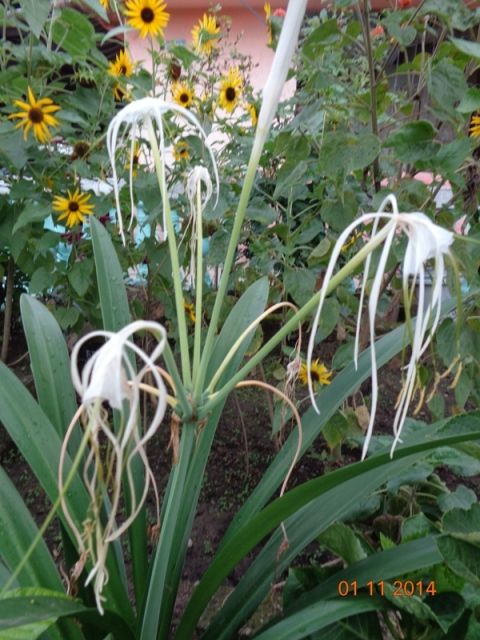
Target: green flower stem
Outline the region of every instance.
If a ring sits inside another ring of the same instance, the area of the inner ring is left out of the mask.
[[[237,383],[243,380],[257,364],[261,362],[280,342],[313,312],[320,301],[321,289],[296,313],[286,323],[229,381],[221,390],[211,396],[199,412],[201,417],[208,414],[218,403],[223,401],[235,387]],[[373,238],[341,269],[332,277],[327,285],[326,295],[330,294],[346,277],[350,276],[372,251],[383,242],[389,230],[388,224]]]
[[[172,482],[169,489],[167,501],[163,516],[163,525],[160,532],[159,542],[154,556],[138,640],[154,640],[159,637],[161,626],[169,628],[171,611],[165,611],[165,593],[173,589],[176,593],[177,585],[172,584],[172,573],[176,560],[172,553],[178,539],[182,532],[178,530],[178,523],[185,501],[189,498],[185,495],[190,489],[185,483],[195,442],[195,424],[187,423],[183,425],[180,445],[179,458],[174,470]]]
[[[168,371],[172,377],[175,387],[176,395],[181,411],[176,408],[176,414],[182,414],[183,419],[188,419],[191,414],[191,405],[185,389],[172,352],[170,346],[167,341],[163,353],[163,357]]]
[[[196,267],[195,312],[195,325],[194,344],[193,367],[193,380],[196,380],[200,366],[201,343],[202,327],[202,306],[203,284],[203,245],[202,212],[201,185],[201,180],[198,180],[197,186],[196,219],[197,246]]]
[[[155,168],[162,198],[162,203],[169,250],[172,266],[172,273],[174,288],[180,347],[182,374],[183,379],[186,386],[190,387],[192,382],[190,364],[190,357],[188,345],[188,341],[187,326],[185,316],[183,291],[180,276],[180,267],[174,229],[172,221],[169,201],[167,191],[165,172],[165,166],[161,157],[152,121],[148,117],[147,122],[148,136],[154,160]]]
[[[254,320],[240,335],[232,346],[219,367],[216,372],[207,388],[207,392],[209,395],[213,394],[215,387],[220,379],[225,370],[235,355],[245,338],[266,318],[272,313],[278,309],[283,308],[287,305],[291,308],[294,306],[287,303],[277,303],[265,311]]]
[[[218,325],[220,312],[225,296],[227,292],[228,282],[248,204],[260,158],[263,147],[263,139],[260,144],[254,144],[250,158],[235,217],[234,223],[224,263],[222,274],[217,292],[203,351],[194,390],[194,397],[198,398],[202,392],[208,362],[210,358],[214,340]]]
[[[223,271],[218,290],[202,355],[200,369],[194,390],[194,397],[198,399],[203,388],[208,362],[210,358],[218,325],[221,308],[227,291],[228,283],[246,211],[263,148],[279,103],[280,97],[297,43],[300,29],[306,8],[307,0],[297,0],[289,3],[272,66],[263,91],[263,98],[259,116],[252,150],[236,213],[231,236],[224,263]]]

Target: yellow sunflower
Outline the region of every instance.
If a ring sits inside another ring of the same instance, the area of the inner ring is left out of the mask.
[[[478,115],[473,115],[471,119],[470,127],[469,132],[469,136],[475,138],[480,137],[480,116]]]
[[[188,143],[184,140],[180,140],[174,145],[173,150],[173,155],[176,162],[179,162],[183,160],[186,161],[190,158],[189,147]]]
[[[101,5],[104,9],[108,10],[109,6],[109,0],[99,0],[99,1]]]
[[[132,60],[127,50],[123,49],[117,55],[114,61],[109,63],[108,73],[113,77],[118,78],[124,77],[128,77],[132,75],[134,71],[134,65]]]
[[[311,363],[310,372],[313,384],[328,385],[331,383],[332,370],[330,372],[324,364],[320,363],[319,359],[317,359]],[[298,376],[300,381],[305,385],[308,383],[308,371],[307,364],[302,362]]]
[[[231,67],[226,76],[222,79],[220,87],[219,105],[224,109],[230,113],[236,108],[242,93],[242,79],[238,67]]]
[[[92,214],[93,205],[88,204],[91,194],[80,193],[78,188],[72,193],[71,191],[67,191],[67,197],[59,196],[55,196],[53,201],[52,208],[56,211],[61,213],[57,220],[66,220],[65,224],[68,227],[73,227],[77,224],[84,222],[84,217]]]
[[[58,126],[59,122],[52,114],[59,110],[59,106],[54,104],[50,98],[45,98],[36,100],[30,87],[28,87],[28,103],[16,99],[14,104],[21,110],[19,112],[9,115],[9,119],[20,118],[20,121],[16,124],[15,128],[24,128],[24,139],[26,139],[29,132],[32,129],[37,141],[41,143],[46,143],[52,137],[48,127]]]
[[[253,127],[256,127],[258,119],[257,113],[257,109],[253,103],[248,103],[248,102],[244,104],[245,109],[248,113],[250,117],[251,121]]]
[[[207,55],[211,54],[213,50],[218,44],[218,40],[220,36],[220,28],[217,24],[215,16],[204,13],[202,18],[197,25],[194,26],[191,33],[192,37],[193,46],[198,53],[203,53]]]
[[[141,38],[152,37],[159,35],[163,36],[164,30],[168,23],[170,16],[165,10],[167,5],[159,0],[127,0],[125,13],[127,17],[127,21],[130,26],[138,30]]]
[[[273,39],[272,27],[271,18],[271,6],[269,2],[265,2],[264,7],[265,19],[267,27],[267,43],[269,46],[272,45]]]
[[[184,305],[184,309],[189,319],[192,323],[195,323],[196,319],[195,311],[194,308],[194,304],[185,302]]]
[[[192,89],[188,84],[178,82],[173,85],[172,89],[172,93],[174,101],[179,105],[185,108],[189,108],[193,103],[194,93]]]
[[[126,102],[131,100],[131,94],[125,86],[118,82],[114,84],[113,91],[114,100],[117,102]]]

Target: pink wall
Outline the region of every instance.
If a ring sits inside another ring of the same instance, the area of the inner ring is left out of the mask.
[[[267,34],[263,9],[248,11],[235,9],[223,12],[232,19],[231,32],[226,40],[222,39],[222,44],[226,51],[230,50],[228,45],[233,45],[237,35],[241,35],[237,47],[241,53],[252,55],[253,63],[260,65],[253,69],[251,80],[255,88],[260,89],[264,84],[273,56],[273,51],[266,46]],[[166,40],[184,40],[188,45],[191,41],[191,29],[203,15],[203,11],[195,9],[170,10],[171,15],[170,20],[165,32]],[[129,34],[128,37],[131,54],[135,61],[143,61],[144,65],[149,67],[149,56],[146,41],[141,39],[135,34]]]

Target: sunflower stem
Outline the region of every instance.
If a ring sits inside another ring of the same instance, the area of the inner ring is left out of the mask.
[[[376,136],[378,136],[377,100],[377,88],[371,40],[369,26],[369,21],[370,17],[369,10],[369,4],[370,0],[363,0],[363,11],[361,10],[362,17],[363,33],[365,44],[369,72],[371,113],[371,123],[372,133]],[[373,161],[372,167],[373,171],[373,177],[375,192],[379,192],[381,187],[380,178],[380,170],[378,156]]]
[[[11,333],[12,314],[13,306],[14,280],[15,272],[15,263],[13,258],[11,255],[8,260],[6,281],[5,309],[3,330],[2,345],[0,360],[5,363],[7,359]]]

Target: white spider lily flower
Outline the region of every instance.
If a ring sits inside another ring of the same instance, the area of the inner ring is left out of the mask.
[[[202,201],[202,208],[203,210],[210,199],[211,199],[213,191],[213,187],[210,174],[205,166],[197,165],[189,174],[187,182],[187,194],[191,208],[196,208],[196,200],[198,187],[203,185],[206,191],[205,196]]]
[[[158,144],[163,173],[165,173],[165,146],[164,117],[169,112],[184,119],[193,126],[203,140],[209,153],[215,177],[217,195],[218,199],[219,181],[218,170],[212,149],[207,140],[206,134],[197,118],[188,110],[176,104],[152,97],[147,97],[131,102],[117,113],[110,123],[107,132],[107,150],[112,167],[114,191],[119,224],[119,229],[122,240],[125,245],[123,221],[120,207],[118,175],[117,177],[115,154],[118,146],[122,146],[125,137],[130,130],[130,155],[129,180],[131,211],[130,227],[133,220],[134,205],[133,186],[133,163],[135,144],[136,140],[141,134],[142,127],[156,126],[158,138]],[[122,134],[122,124],[125,128]]]
[[[357,367],[360,327],[363,305],[369,273],[372,253],[375,248],[383,244],[370,292],[368,305],[371,353],[372,396],[370,417],[362,452],[362,460],[366,456],[372,435],[378,399],[378,377],[375,347],[375,318],[387,262],[394,239],[399,234],[404,233],[408,240],[402,267],[404,296],[409,298],[409,292],[418,284],[418,308],[410,355],[393,425],[394,439],[391,450],[391,456],[400,438],[402,429],[414,390],[417,362],[428,346],[440,320],[442,287],[445,270],[444,259],[454,238],[453,233],[437,225],[421,212],[399,213],[395,196],[389,195],[382,203],[378,211],[360,216],[341,233],[334,247],[326,272],[307,350],[308,385],[310,397],[315,410],[320,413],[315,399],[310,371],[317,328],[330,281],[343,245],[352,232],[361,225],[373,223],[371,237],[369,241],[370,251],[366,258],[359,303],[355,342],[354,360]],[[425,309],[425,263],[433,258],[433,290],[431,300]],[[392,213],[384,211],[388,203],[392,208]],[[386,221],[385,225],[379,229],[380,221]],[[409,286],[409,276],[413,280]]]
[[[202,221],[202,213],[212,196],[213,190],[212,180],[208,171],[205,167],[198,165],[190,173],[188,177],[186,190],[190,208],[190,217],[187,229],[190,224],[192,229],[190,243],[190,274],[191,286],[195,289],[196,277],[197,247],[198,237],[201,231]],[[205,186],[205,195],[199,199],[202,193],[202,186]]]
[[[90,448],[83,468],[83,476],[90,499],[89,519],[84,522],[85,529],[83,533],[79,532],[68,513],[65,501],[61,502],[67,519],[75,534],[81,553],[88,552],[94,565],[87,578],[87,584],[92,581],[98,610],[103,613],[103,589],[108,580],[106,565],[109,544],[117,538],[130,526],[144,504],[151,483],[157,496],[156,489],[144,446],[156,431],[165,414],[167,399],[167,391],[155,363],[163,351],[167,340],[165,328],[154,321],[135,321],[116,333],[107,331],[95,331],[83,337],[73,348],[71,360],[71,373],[74,386],[81,398],[81,403],[89,419],[86,434]],[[140,397],[142,382],[147,373],[153,380],[157,402],[154,414],[147,429],[142,433],[139,417]],[[85,343],[99,337],[108,339],[89,359],[80,374],[78,364],[79,351]],[[121,524],[117,524],[123,477],[125,472],[130,502],[129,511]],[[141,497],[137,495],[131,465],[136,456],[144,465],[144,485]],[[133,335],[141,331],[149,333],[157,342],[149,355],[133,342]],[[120,413],[120,419],[113,429],[110,425],[107,413],[102,407],[103,401]],[[111,508],[106,519],[102,516],[105,497],[111,499]],[[69,429],[61,450],[66,451],[72,430]],[[60,495],[63,487],[63,469],[60,463],[59,477]],[[136,371],[135,356],[140,362],[140,370]]]

